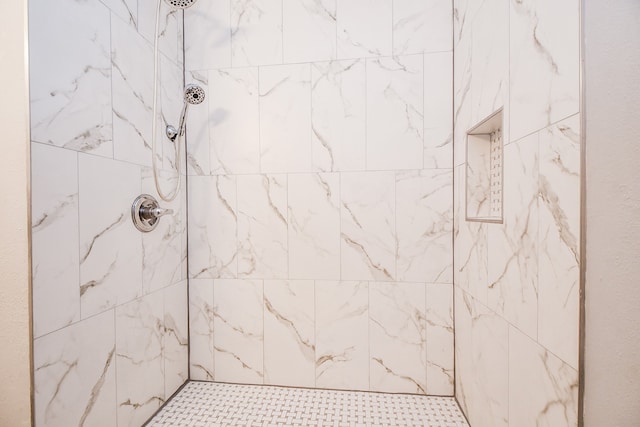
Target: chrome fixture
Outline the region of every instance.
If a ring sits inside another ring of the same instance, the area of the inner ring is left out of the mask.
[[[173,214],[173,209],[168,209],[160,208],[157,201],[153,196],[146,194],[142,194],[135,199],[132,205],[131,212],[133,223],[138,230],[144,232],[149,232],[156,228],[160,217]]]
[[[197,105],[203,102],[205,98],[205,92],[200,86],[193,84],[188,84],[185,89],[184,96],[184,105],[181,114],[179,124],[177,128],[171,125],[166,126],[166,135],[171,141],[175,141],[178,136],[183,136],[186,124],[186,118],[189,105]]]
[[[185,9],[190,7],[197,1],[195,0],[165,0],[166,3],[173,7],[181,9]]]

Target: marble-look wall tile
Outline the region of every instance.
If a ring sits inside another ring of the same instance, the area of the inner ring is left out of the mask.
[[[265,65],[282,63],[283,58],[282,15],[282,0],[231,0],[231,54],[233,67]]]
[[[187,117],[186,138],[186,153],[187,175],[209,175],[211,171],[210,164],[210,126],[209,122],[210,116],[211,92],[209,86],[209,71],[186,71],[185,76],[186,84],[198,84],[205,92],[205,100],[196,108],[191,109]]]
[[[347,61],[320,62],[312,64],[312,153],[313,169],[321,171],[352,171],[365,169],[366,155],[366,78],[365,61],[361,59]]]
[[[510,326],[509,333],[509,425],[526,427],[533,426],[559,426],[576,427],[578,423],[578,372],[515,328]]]
[[[538,135],[534,134],[518,142],[507,145],[504,149],[503,157],[504,165],[503,216],[504,224],[489,224],[488,229],[488,244],[490,249],[489,262],[489,277],[488,306],[504,317],[512,324],[533,338],[537,337],[538,277],[538,143]]]
[[[113,156],[111,102],[110,19],[110,10],[97,0],[81,2],[66,0],[55,2],[35,0],[29,3],[30,50],[31,137],[35,141],[109,157]]]
[[[181,189],[178,196],[171,202],[158,200],[163,208],[172,209],[175,213],[163,216],[153,232],[140,234],[142,239],[142,289],[145,294],[179,282],[182,278],[182,237],[185,226],[183,216],[185,212],[181,207],[185,193],[185,181],[181,180]],[[155,187],[153,173],[150,168],[143,168],[142,173],[142,194],[155,194]],[[177,184],[177,177],[167,172],[159,171],[158,181],[163,189],[174,188]]]
[[[337,0],[283,0],[283,57],[285,63],[311,62],[335,59],[337,54],[336,5]]]
[[[465,210],[466,198],[465,192],[466,166],[462,165],[455,168],[454,191],[455,202],[454,221],[454,283],[472,295],[481,302],[486,304],[488,289],[488,245],[487,228],[488,224],[479,222],[471,222],[466,220]]]
[[[397,275],[397,280],[408,281],[427,281],[433,283],[452,283],[452,234],[453,210],[451,198],[453,179],[452,170],[429,170],[402,172],[396,174]]]
[[[210,159],[211,174],[260,173],[260,116],[258,83],[259,85],[258,68],[238,68],[234,69],[213,70],[209,72],[209,95]]]
[[[160,406],[165,401],[163,350],[163,292],[155,292],[118,307],[115,311],[116,337],[116,369],[118,404],[117,414],[119,426],[137,426],[143,424]]]
[[[278,278],[287,277],[288,273],[287,202],[287,175],[238,175],[237,180],[238,196],[237,201],[238,223],[238,278]]]
[[[580,2],[576,0],[569,0],[561,2],[550,0],[535,1],[531,0],[511,1],[510,24],[510,76],[511,140],[516,140],[521,137],[571,115],[579,112],[579,95],[580,33],[579,28],[580,12]]]
[[[236,278],[238,273],[238,218],[236,176],[195,176],[189,178],[189,274],[191,279],[204,278]]]
[[[452,2],[439,0],[393,0],[393,55],[399,55],[417,53],[447,51],[452,49]]]
[[[453,85],[454,111],[454,127],[453,131],[454,139],[453,154],[455,167],[462,165],[466,160],[466,133],[472,126],[471,108],[472,52],[471,29],[475,10],[480,3],[472,0],[454,0],[454,50]]]
[[[162,327],[163,341],[164,385],[164,395],[166,400],[183,384],[188,380],[189,362],[188,307],[187,281],[185,280],[164,289],[163,293],[164,305],[164,314]]]
[[[184,102],[184,85],[183,87],[184,73],[182,68],[173,63],[164,56],[160,56],[160,77],[158,90],[159,98],[159,114],[158,141],[159,145],[158,150],[162,149],[162,163],[158,164],[165,170],[175,172],[177,169],[176,164],[178,156],[182,162],[184,149],[184,140],[182,137],[175,142],[166,137],[166,129],[168,125],[179,126],[179,122]],[[206,108],[206,104],[189,105],[189,110]],[[182,153],[177,153],[178,147]]]
[[[176,65],[182,68],[183,60],[182,28],[183,12],[168,5],[163,1],[159,2],[161,9],[159,32],[159,51],[163,54]],[[156,13],[158,2],[152,1],[138,0],[138,31],[152,44],[154,43],[155,35]]]
[[[214,339],[213,280],[205,279],[189,279],[189,349],[190,379],[194,380],[209,381],[214,381]]]
[[[367,59],[367,166],[368,170],[411,169],[419,169],[423,167],[423,133],[424,129],[423,110],[423,54],[390,58]]]
[[[369,345],[368,284],[364,282],[334,282],[316,281],[315,305],[316,323],[316,386],[320,388],[358,390],[369,390]]]
[[[311,75],[310,64],[295,64],[261,68],[259,81],[260,93],[260,149],[261,171],[264,173],[311,172]]]
[[[396,210],[395,205],[395,172],[364,172],[362,173],[343,173],[341,177],[341,272],[343,280],[364,280],[393,281],[396,276],[396,249],[397,245],[395,225]]]
[[[34,340],[34,381],[35,421],[37,426],[104,425],[111,426],[116,425],[116,382],[114,312],[111,310]]]
[[[104,4],[116,15],[122,20],[127,23],[134,28],[137,28],[138,14],[138,0],[99,0]]]
[[[198,1],[184,13],[185,41],[184,50],[186,71],[202,70],[231,67],[231,0],[209,0],[207,1]]]
[[[265,280],[264,285],[264,376],[265,384],[270,384],[305,387],[315,387],[315,324],[314,303],[315,289],[314,282],[310,280],[295,280],[285,281]]]
[[[215,381],[257,384],[262,384],[264,379],[263,359],[264,337],[263,304],[263,282],[259,280],[214,280],[214,351]]]
[[[426,284],[426,394],[431,395],[453,395],[454,391],[454,330],[453,307],[453,297],[454,287],[450,284],[438,284]]]
[[[369,315],[370,353],[370,389],[374,391],[396,392],[426,394],[426,299],[424,283],[388,283],[374,282],[369,284]]]
[[[540,343],[576,370],[578,365],[580,249],[580,117],[576,115],[540,132],[540,160],[539,239],[538,302],[538,338]]]
[[[337,30],[338,58],[343,59],[378,56],[388,56],[392,54],[392,29],[393,25],[392,14],[392,0],[337,0]]]
[[[289,175],[288,196],[288,241],[289,277],[295,279],[338,280],[340,275],[340,175],[335,173],[323,173],[321,174],[303,174]]]
[[[78,166],[77,153],[37,143],[31,143],[32,173],[32,262],[33,284],[33,334],[38,337],[80,320],[79,262],[78,201]]]
[[[141,172],[138,166],[85,154],[79,154],[79,163],[80,271],[80,290],[82,317],[86,318],[100,312],[133,299],[140,295],[142,290],[142,235],[133,225],[130,213],[131,202],[140,194],[141,184]]]
[[[152,161],[152,133],[153,73],[153,53],[152,46],[132,27],[117,19],[113,19],[111,25],[111,49],[113,108],[113,154],[116,159],[138,164],[150,166]],[[158,128],[157,142],[160,143],[165,134]]]
[[[453,109],[453,94],[452,90],[453,80],[453,57],[452,52],[438,52],[440,53],[424,54],[424,168],[451,168],[453,159],[453,136],[452,131]]]
[[[504,427],[517,424],[509,424],[509,383],[508,368],[509,356],[508,352],[509,324],[499,316],[477,301],[464,291],[456,287],[455,295],[456,365],[456,395],[471,424],[475,426],[497,426]]]

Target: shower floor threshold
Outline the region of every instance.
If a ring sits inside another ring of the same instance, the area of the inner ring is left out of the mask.
[[[253,427],[297,426],[334,427],[469,427],[454,397],[446,397],[368,392],[294,388],[273,386],[247,385],[192,381],[187,384],[155,414],[145,427],[228,427],[232,426]]]

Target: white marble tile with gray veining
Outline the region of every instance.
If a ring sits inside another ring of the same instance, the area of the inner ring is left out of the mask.
[[[451,168],[453,160],[453,142],[452,123],[453,95],[452,91],[453,79],[453,63],[452,52],[438,52],[440,53],[424,54],[424,168]]]
[[[191,279],[204,278],[236,278],[238,274],[238,245],[237,240],[238,218],[236,176],[195,176],[189,178],[189,260],[189,274]]]
[[[133,163],[150,166],[152,162],[152,130],[153,76],[153,56],[152,45],[134,30],[136,29],[117,19],[113,19],[111,26],[111,50],[113,105],[113,130],[114,158]],[[157,141],[159,149],[157,159],[161,159],[161,141],[164,136],[163,128],[158,127]]]
[[[177,389],[189,379],[189,347],[188,324],[188,284],[185,280],[164,289],[163,294],[164,304],[164,313],[162,329],[163,337],[164,388],[165,398],[169,398]]]
[[[537,337],[538,283],[538,151],[538,135],[534,134],[518,142],[507,145],[504,150],[504,181],[503,200],[504,224],[490,224],[488,228],[489,272],[488,306],[531,337]]]
[[[34,385],[35,423],[39,426],[100,425],[116,426],[116,379],[114,311],[111,310],[34,340]]]
[[[183,136],[172,142],[166,135],[166,129],[168,125],[172,125],[177,128],[179,125],[180,118],[184,103],[185,86],[183,86],[184,74],[182,68],[176,65],[163,56],[160,59],[159,100],[159,106],[160,122],[158,132],[158,141],[162,150],[162,163],[158,163],[164,170],[171,171],[175,171],[178,169],[176,163],[178,159],[181,163],[180,168],[184,168],[185,143]],[[188,105],[188,110],[206,109],[206,104]]]
[[[231,0],[231,61],[233,67],[252,66],[275,64],[281,64],[283,60],[283,51],[282,20],[283,16],[282,5],[282,0]]]
[[[32,142],[31,147],[31,171],[32,200],[31,215],[32,232],[33,328],[34,337],[38,337],[80,320],[79,264],[78,199],[78,156],[76,152]]]
[[[311,73],[310,64],[296,64],[266,67],[261,67],[259,80],[260,96],[260,163],[262,173],[269,173],[311,172]]]
[[[133,299],[142,293],[142,234],[134,227],[130,213],[130,207],[136,197],[140,194],[141,182],[141,174],[140,167],[127,163],[105,159],[87,154],[79,154],[79,184],[80,250],[80,290],[82,317],[86,318],[100,312]]]
[[[336,26],[337,0],[283,0],[283,57],[285,63],[293,63],[323,61],[335,59],[337,46],[336,42],[337,34]]]
[[[538,285],[539,289],[538,310],[538,341],[577,371],[578,365],[580,249],[580,116],[577,115],[558,123],[540,132],[540,164],[539,235],[539,256]]]
[[[324,173],[320,174],[300,174],[290,177],[288,188],[288,243],[289,277],[295,279],[310,279],[335,280],[340,279],[340,178],[338,173]]]
[[[427,281],[433,283],[452,283],[452,258],[453,200],[452,195],[453,175],[450,169],[400,172],[396,174],[396,190],[397,266],[397,279],[403,281]]]
[[[320,388],[356,390],[369,390],[369,341],[368,286],[367,282],[337,282],[316,281],[315,305],[316,321],[316,386]]]
[[[35,141],[109,157],[113,156],[111,101],[110,21],[110,11],[99,1],[82,2],[64,0],[55,3],[41,0],[29,2],[30,42],[30,67],[31,137]]]
[[[184,14],[185,40],[184,49],[186,71],[203,70],[231,67],[231,2],[227,0],[209,0],[207,1],[199,1],[192,5]]]
[[[314,304],[315,290],[314,281],[310,280],[265,280],[264,285],[264,378],[266,384],[271,384],[304,387],[315,387],[315,325]]]
[[[223,382],[262,384],[264,380],[264,360],[263,355],[264,343],[263,282],[259,280],[221,280],[214,280],[214,329],[215,333],[214,346],[215,380]]]
[[[511,6],[509,23],[510,33],[510,77],[511,137],[512,141],[566,117],[579,112],[580,76],[580,40],[579,19],[580,2],[576,0],[557,2],[550,0],[536,1],[534,0],[510,1]]]
[[[185,74],[187,84],[195,84],[201,87],[205,92],[205,100],[195,108],[190,109],[187,117],[186,140],[186,153],[187,175],[209,175],[211,171],[210,164],[210,143],[209,106],[212,101],[211,96],[211,91],[209,87],[209,71],[190,71]]]
[[[312,153],[313,169],[323,171],[343,171],[364,170],[366,163],[366,77],[365,60],[321,62],[312,64]]]
[[[287,189],[287,175],[238,175],[237,179],[238,197],[237,201],[238,223],[238,278],[277,278],[288,277],[288,252]]]
[[[214,323],[213,300],[213,279],[189,279],[189,350],[190,378],[194,380],[207,381],[214,381]]]
[[[421,169],[423,165],[423,156],[424,144],[423,140],[424,124],[423,110],[424,106],[423,97],[423,55],[400,56],[402,57],[367,59],[367,169],[375,170]]]
[[[99,0],[103,3],[119,18],[134,28],[137,28],[138,22],[138,0]]]
[[[211,70],[209,74],[209,116],[208,120],[210,136],[210,168],[212,174],[260,173],[260,125],[259,92],[258,87],[259,81],[258,68],[246,68]]]
[[[159,3],[160,6],[159,38],[158,43],[159,51],[174,64],[181,68],[183,63],[182,40],[182,31],[183,12],[170,6],[164,1],[159,2],[151,1],[139,0],[138,5],[138,31],[153,45],[155,37],[156,11]]]
[[[429,52],[437,52],[452,50],[452,7],[451,2],[439,0],[393,0],[393,54],[398,55]]]
[[[426,284],[426,394],[431,395],[454,395],[454,330],[453,307],[453,297],[454,287],[450,284]]]
[[[134,427],[143,424],[165,401],[164,376],[163,343],[164,326],[163,291],[150,294],[118,307],[115,311],[116,337],[116,373],[118,392],[118,407],[117,411],[118,425]]]
[[[369,286],[370,382],[370,390],[378,391],[426,394],[426,308],[425,283],[393,283],[371,282]]]
[[[338,59],[362,58],[376,56],[388,56],[392,54],[392,0],[337,0],[337,27]]]
[[[510,326],[509,336],[509,425],[527,426],[561,426],[574,427],[578,426],[578,396],[579,380],[577,371],[557,358],[553,353],[545,349],[515,328]]]
[[[341,277],[345,280],[366,280],[393,281],[396,276],[396,262],[397,240],[395,224],[396,214],[395,197],[395,172],[363,172],[361,173],[344,173],[341,177]]]

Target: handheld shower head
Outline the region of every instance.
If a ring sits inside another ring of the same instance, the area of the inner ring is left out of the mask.
[[[168,125],[166,129],[166,135],[171,141],[175,141],[178,135],[183,135],[185,130],[187,113],[189,104],[196,105],[202,103],[205,98],[205,92],[200,86],[193,84],[189,84],[185,87],[184,96],[184,105],[181,113],[178,127],[176,129],[174,126]]]
[[[181,9],[185,9],[190,7],[197,1],[195,0],[165,0],[166,3],[175,8]]]

